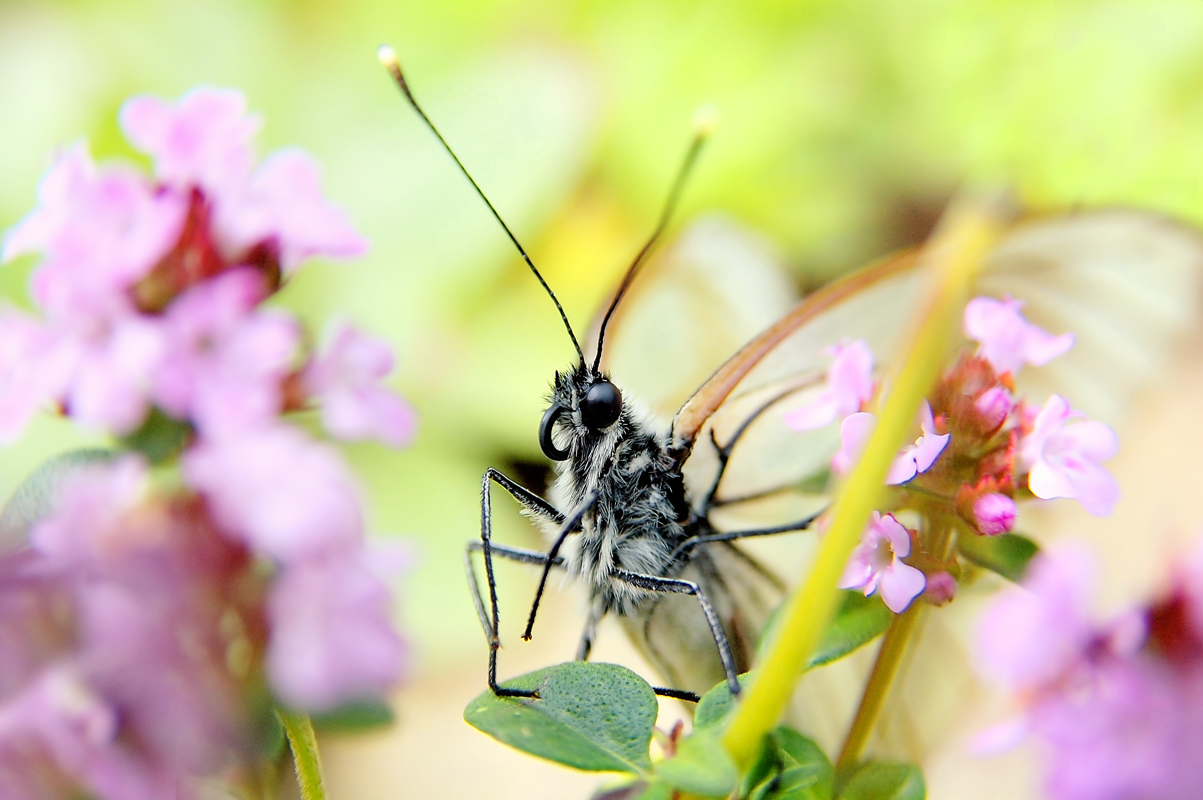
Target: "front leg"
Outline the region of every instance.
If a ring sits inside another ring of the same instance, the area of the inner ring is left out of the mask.
[[[498,696],[521,697],[535,697],[538,693],[500,687],[496,681],[497,653],[500,647],[499,634],[499,612],[493,562],[493,554],[528,563],[542,563],[547,570],[552,566],[562,566],[563,561],[553,554],[545,555],[526,550],[497,546],[492,543],[491,522],[491,483],[495,483],[505,489],[531,514],[559,525],[564,524],[564,515],[544,500],[495,469],[489,468],[482,477],[481,508],[481,529],[479,547],[483,555],[489,596],[490,609],[486,613],[470,558],[470,552],[477,548],[477,543],[470,543],[465,554],[465,563],[475,606],[487,639],[489,649],[488,686]]]

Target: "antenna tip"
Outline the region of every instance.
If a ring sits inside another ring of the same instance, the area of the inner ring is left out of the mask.
[[[710,135],[719,123],[719,115],[717,107],[712,104],[705,104],[696,110],[693,117],[693,125],[695,130],[695,134],[700,138],[704,138]]]
[[[396,53],[393,47],[387,44],[381,44],[377,50],[377,55],[379,62],[391,71],[399,68],[399,64]]]

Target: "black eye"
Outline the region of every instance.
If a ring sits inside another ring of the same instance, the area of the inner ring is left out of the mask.
[[[602,429],[614,423],[620,416],[622,405],[622,399],[618,388],[608,381],[601,381],[590,386],[580,404],[580,408],[583,424],[592,429]]]

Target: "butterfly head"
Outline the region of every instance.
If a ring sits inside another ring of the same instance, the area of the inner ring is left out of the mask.
[[[555,461],[566,461],[576,445],[584,445],[600,437],[621,418],[623,410],[622,393],[606,374],[579,366],[571,371],[558,373],[552,387],[551,402],[540,423],[539,438],[541,448],[546,456]],[[567,446],[562,448],[556,442],[557,431],[562,442],[567,439]]]

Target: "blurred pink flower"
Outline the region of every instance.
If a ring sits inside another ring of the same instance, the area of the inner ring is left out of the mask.
[[[361,255],[367,250],[367,243],[352,227],[343,213],[329,204],[321,193],[319,167],[313,159],[298,149],[277,151],[266,159],[247,183],[227,193],[216,203],[214,223],[219,239],[231,253],[245,252],[258,243],[269,242],[276,246],[284,275],[293,272],[300,261],[315,256],[343,258]]]
[[[392,371],[393,353],[384,342],[360,333],[349,325],[342,324],[335,327],[328,336],[324,350],[315,356],[307,367],[303,376],[305,387],[321,404],[322,420],[327,430],[337,437],[350,440],[373,438],[394,447],[404,446],[411,439],[416,423],[415,413],[401,398],[381,385],[380,381]]]
[[[310,439],[300,431],[280,423],[230,436],[201,439],[185,453],[183,463],[186,480],[204,495],[219,522],[228,532],[245,540],[254,551],[285,563],[341,552],[362,545],[362,517],[359,499],[350,475],[334,449]]]
[[[266,292],[261,275],[247,268],[230,271],[190,288],[166,309],[163,324],[167,353],[155,377],[154,396],[160,406],[174,417],[191,420],[207,435],[268,424],[283,410],[282,381],[291,372],[300,337],[299,325],[283,312],[256,308]]]
[[[1114,456],[1119,448],[1115,432],[1104,424],[1084,419],[1084,415],[1072,409],[1067,400],[1059,395],[1052,395],[1035,417],[1030,431],[1019,442],[1019,460],[1022,468],[1029,470],[1028,485],[1034,495],[1043,499],[1076,498],[1089,513],[1098,516],[1109,515],[1119,495],[1119,488],[1113,477],[1099,463]]]
[[[1038,366],[1043,365],[1072,348],[1075,337],[1070,333],[1054,336],[1028,321],[1020,312],[1024,302],[1009,297],[999,300],[989,297],[976,297],[967,304],[964,313],[964,329],[967,337],[980,343],[979,354],[990,362],[999,373],[1009,372],[1015,375],[1024,363]]]
[[[913,445],[906,446],[892,464],[885,479],[886,485],[898,485],[912,480],[915,476],[928,470],[944,450],[950,439],[950,434],[937,434],[934,429],[934,422],[930,405],[925,401],[920,411],[920,422],[922,434]],[[863,453],[876,422],[876,416],[868,412],[859,412],[846,417],[841,424],[842,447],[833,458],[832,467],[837,474],[846,474]]]
[[[926,580],[922,572],[900,560],[910,554],[911,542],[909,532],[890,514],[883,516],[874,510],[871,522],[845,569],[839,583],[839,589],[861,589],[866,597],[880,590],[882,599],[894,613],[902,613],[925,588]]]
[[[822,427],[838,418],[842,418],[859,411],[873,393],[872,370],[874,356],[863,339],[837,345],[829,350],[835,358],[827,371],[826,386],[815,401],[807,406],[789,411],[784,415],[785,422],[792,428],[802,431]]]
[[[187,206],[182,196],[155,190],[139,173],[116,167],[97,169],[83,145],[76,145],[59,160],[41,181],[38,207],[10,232],[3,249],[3,261],[31,252],[42,252],[45,259],[30,281],[33,298],[51,321],[63,322],[82,316],[106,318],[130,312],[129,289],[150,271],[178,237]]]
[[[267,667],[273,688],[283,701],[293,706],[313,710],[327,710],[352,701],[380,696],[398,681],[404,662],[404,645],[391,624],[391,605],[389,593],[381,580],[367,565],[368,552],[358,550],[318,559],[310,559],[286,565],[274,580],[269,605],[271,633],[267,655]]]
[[[148,96],[138,96],[127,101],[120,111],[120,122],[123,132],[133,144],[153,158],[157,178],[178,188],[198,186],[212,197],[220,197],[225,191],[246,181],[254,161],[251,141],[261,126],[259,118],[247,114],[245,96],[238,90],[201,87],[188,92],[175,103]]]

